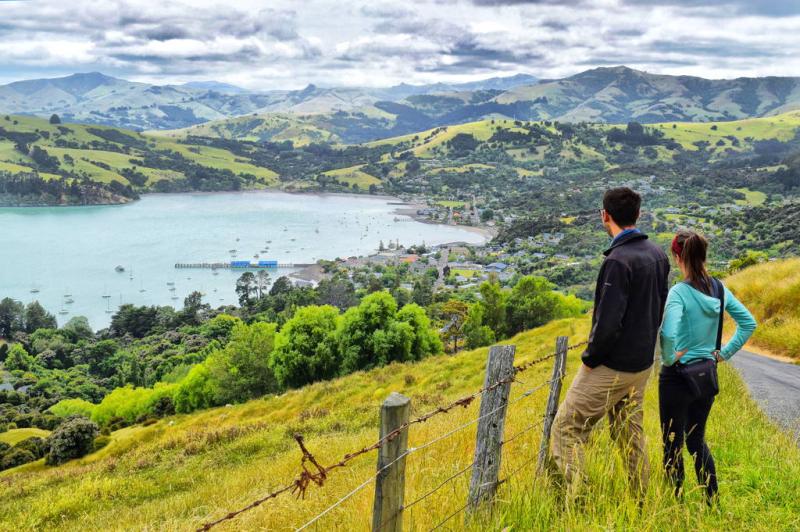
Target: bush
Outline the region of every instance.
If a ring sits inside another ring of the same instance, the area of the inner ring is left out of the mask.
[[[157,383],[154,388],[148,388],[127,386],[115,389],[102,400],[93,410],[91,419],[102,425],[108,424],[113,420],[121,419],[128,424],[134,423],[140,418],[154,413],[155,406],[162,398],[171,396],[175,388],[174,384]]]
[[[4,470],[19,466],[36,460],[35,454],[25,449],[13,448],[5,454],[0,462],[0,469]]]
[[[274,342],[277,326],[273,323],[256,322],[251,325],[239,324],[232,329],[229,341],[225,348],[210,355],[204,364],[208,369],[214,384],[214,404],[225,404],[231,402],[240,402],[278,390],[278,385],[272,370],[269,366],[269,358],[274,346]]]
[[[40,437],[31,437],[17,443],[14,447],[14,449],[20,449],[28,451],[32,453],[37,460],[47,455],[48,447],[46,440]]]
[[[209,407],[213,405],[215,392],[215,386],[208,368],[205,364],[198,364],[192,368],[184,379],[179,383],[174,396],[175,409],[179,413],[187,413],[195,410]]]
[[[65,418],[74,415],[81,415],[90,419],[96,406],[96,405],[82,399],[64,399],[49,408],[50,412],[59,417]]]
[[[58,465],[75,458],[82,457],[92,452],[94,441],[99,432],[98,425],[83,416],[76,416],[66,421],[51,434],[47,440],[49,451],[46,457],[46,465]]]
[[[284,387],[299,387],[316,381],[333,377],[338,370],[339,358],[335,338],[335,333],[340,313],[334,306],[307,306],[298,310],[294,317],[289,320],[275,337],[275,348],[270,358],[270,364],[280,385]]]

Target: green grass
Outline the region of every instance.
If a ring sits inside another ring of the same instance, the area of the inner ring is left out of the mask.
[[[466,202],[462,201],[454,200],[440,200],[435,202],[435,204],[445,207],[457,209],[461,209],[466,206]]]
[[[112,443],[94,455],[53,468],[34,463],[0,474],[0,529],[116,529],[189,530],[244,505],[293,479],[300,469],[300,455],[290,435],[304,433],[307,446],[322,464],[329,464],[377,439],[378,405],[392,390],[411,396],[414,416],[481,387],[487,350],[483,349],[435,357],[413,364],[396,364],[243,404],[168,418],[148,427],[136,426],[112,433]],[[592,487],[592,503],[584,509],[562,510],[546,480],[527,468],[500,487],[494,514],[482,513],[466,528],[476,530],[612,530],[736,529],[787,530],[797,526],[800,513],[800,450],[758,410],[734,371],[721,367],[722,391],[711,417],[708,439],[717,459],[722,488],[720,512],[704,511],[691,479],[686,504],[678,504],[663,485],[658,466],[660,452],[655,377],[648,388],[645,422],[654,477],[641,514],[625,491],[621,466],[603,430],[599,430],[589,448],[587,465]],[[287,494],[243,514],[219,530],[289,530],[300,526],[375,473],[375,456],[372,452],[331,473],[323,487],[312,486],[303,500]],[[475,428],[471,426],[407,459],[406,502],[423,494],[473,460]],[[427,530],[464,503],[469,476],[464,475],[405,513],[406,530]],[[517,346],[518,364],[552,351],[555,335],[569,335],[572,342],[585,338],[589,329],[588,318],[558,321],[508,340]],[[367,530],[374,486],[369,485],[317,523],[317,530]],[[409,432],[409,446],[418,446],[477,417],[478,401],[415,426]],[[516,434],[541,416],[547,394],[542,390],[508,408],[506,435]],[[501,470],[503,476],[537,455],[540,431],[535,430],[507,444]],[[553,367],[548,363],[533,366],[512,386],[511,401],[550,376]],[[569,379],[579,364],[578,352],[572,352],[568,362]],[[453,529],[463,529],[461,516],[450,522]]]
[[[727,278],[725,283],[753,314],[758,322],[758,326],[751,340],[753,344],[775,353],[800,359],[800,259],[794,258],[786,260],[767,263],[750,267]]]
[[[340,182],[347,184],[348,186],[357,185],[360,189],[364,190],[368,189],[370,185],[380,185],[381,181],[376,177],[361,170],[364,164],[356,166],[328,171],[323,174],[334,177]]]
[[[766,194],[760,191],[754,191],[747,188],[734,189],[744,194],[746,199],[742,200],[736,200],[736,204],[740,205],[751,206],[758,206],[762,205],[766,202],[767,196]]]
[[[481,271],[477,270],[467,269],[451,269],[450,272],[451,277],[459,275],[466,278],[470,279],[473,277],[481,274]]]
[[[732,148],[739,151],[747,143],[743,142],[746,137],[751,137],[755,140],[776,139],[783,141],[791,140],[800,124],[800,111],[792,111],[781,115],[724,122],[672,122],[660,124],[655,124],[651,127],[660,128],[666,136],[677,141],[685,148],[691,150],[698,149],[692,144],[697,141],[708,141],[713,145],[720,139],[727,143],[725,147],[732,147],[729,140],[724,138],[729,135],[739,138],[742,146]]]
[[[314,123],[314,115],[302,116],[280,113],[271,113],[260,115],[249,115],[220,120],[216,120],[182,129],[159,131],[148,131],[146,135],[158,138],[182,139],[190,135],[215,138],[236,139],[250,141],[262,141],[267,140],[275,142],[290,140],[296,146],[304,146],[313,143],[339,143],[339,137],[335,134]]]
[[[0,442],[5,442],[12,446],[19,442],[28,438],[35,437],[45,438],[49,435],[49,431],[37,428],[19,428],[0,433]]]

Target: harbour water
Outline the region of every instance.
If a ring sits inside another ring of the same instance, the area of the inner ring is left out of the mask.
[[[317,260],[367,254],[376,250],[381,240],[386,244],[398,240],[401,244],[462,242],[481,243],[485,237],[462,228],[421,223],[396,214],[390,199],[355,195],[305,195],[261,191],[234,193],[149,195],[136,202],[120,206],[22,208],[0,208],[0,298],[9,297],[27,303],[36,299],[62,323],[77,315],[87,316],[93,328],[104,328],[121,303],[182,306],[184,297],[194,289],[205,293],[204,301],[214,306],[236,302],[235,283],[242,270],[175,269],[177,262],[227,262],[233,260],[276,260],[281,263],[311,263]],[[273,280],[292,271],[283,269],[269,272]]]

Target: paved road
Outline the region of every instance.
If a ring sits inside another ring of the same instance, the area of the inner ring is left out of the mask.
[[[745,351],[741,351],[731,359],[732,365],[737,368],[745,381],[749,390],[758,403],[770,417],[783,426],[794,432],[799,444],[800,442],[800,365],[786,363]]]

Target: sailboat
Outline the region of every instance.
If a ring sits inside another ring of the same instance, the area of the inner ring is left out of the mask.
[[[32,287],[30,291],[30,293],[35,294],[39,293],[41,291],[38,288],[34,287]]]
[[[110,309],[110,299],[106,299],[107,303],[107,308],[105,311],[106,314],[110,314],[114,312]],[[110,296],[102,296],[105,297],[110,298]]]

